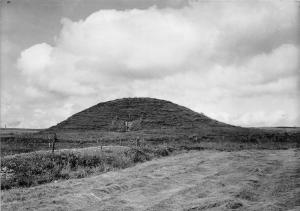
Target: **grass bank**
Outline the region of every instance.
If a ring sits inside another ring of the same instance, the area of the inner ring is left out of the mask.
[[[92,147],[80,149],[58,150],[53,154],[49,151],[41,151],[8,156],[3,157],[1,161],[1,189],[9,189],[15,187],[28,187],[63,179],[77,178],[81,178],[102,173],[116,169],[122,169],[133,165],[136,163],[152,159],[154,157],[165,156],[169,154],[169,150],[163,146],[152,148],[133,148],[117,146],[112,146],[110,147]]]

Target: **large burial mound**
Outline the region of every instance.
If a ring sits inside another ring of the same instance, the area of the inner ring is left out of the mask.
[[[72,116],[64,121],[48,129],[57,131],[74,130],[88,130],[111,131],[125,132],[126,131],[150,130],[157,129],[193,129],[224,128],[234,128],[232,126],[219,122],[199,113],[193,111],[187,108],[168,101],[150,98],[124,98],[97,104]]]

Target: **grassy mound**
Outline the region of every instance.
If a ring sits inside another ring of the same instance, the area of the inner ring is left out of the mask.
[[[203,114],[200,114],[191,110],[168,101],[151,98],[125,98],[106,102],[100,103],[76,114],[55,126],[51,127],[48,131],[73,130],[91,130],[114,131],[124,132],[129,130],[134,131],[149,129],[157,129],[176,128],[189,129],[194,128],[225,127],[234,128],[232,126],[219,122],[208,117]]]

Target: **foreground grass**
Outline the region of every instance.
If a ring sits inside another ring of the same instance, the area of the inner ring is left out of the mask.
[[[118,146],[100,147],[92,147],[77,149],[70,149],[58,150],[53,154],[49,151],[41,151],[12,155],[3,157],[1,161],[1,189],[9,189],[15,187],[28,187],[51,182],[57,180],[86,177],[90,175],[95,175],[117,169],[123,169],[133,165],[136,163],[150,160],[155,157],[168,156],[172,151],[180,152],[184,152],[192,150],[208,150],[231,151],[250,149],[264,149],[273,150],[282,149],[299,148],[299,143],[279,142],[244,142],[232,142],[228,141],[210,142],[193,142],[189,141],[173,142],[164,141],[163,143],[158,143],[150,145],[143,145],[139,147]]]
[[[50,182],[61,179],[80,178],[105,172],[117,169],[122,169],[133,165],[138,162],[142,162],[160,156],[168,155],[168,150],[163,147],[151,148],[133,148],[117,146],[112,146],[110,147],[92,147],[81,149],[59,150],[53,154],[49,151],[42,151],[3,157],[1,161],[1,189],[9,189],[13,187],[28,187]]]
[[[126,138],[123,139],[117,138],[112,141],[110,139],[98,141],[82,141],[60,140],[55,147],[60,148],[53,154],[49,151],[36,151],[38,150],[49,149],[48,142],[46,139],[19,138],[7,139],[1,140],[1,153],[7,155],[1,158],[1,189],[9,189],[15,187],[28,187],[63,179],[80,178],[98,174],[116,169],[122,169],[133,165],[138,162],[143,162],[156,157],[169,155],[171,151],[183,152],[191,150],[208,150],[233,151],[251,149],[265,149],[272,150],[298,148],[300,147],[300,142],[296,140],[299,135],[292,134],[288,138],[285,136],[273,136],[267,137],[261,136],[257,137],[253,136],[246,138],[242,136],[214,139],[207,137],[203,137],[199,139],[193,136],[180,138],[161,135],[157,137],[152,136],[141,140],[140,146],[136,148],[134,139]],[[102,148],[98,146],[99,144],[104,145],[109,144],[114,146]],[[35,152],[23,153],[20,152],[27,152],[27,150],[35,150]],[[11,153],[20,153],[22,154],[8,155]],[[62,149],[64,148],[75,148],[73,149]]]
[[[1,210],[121,210],[230,210],[250,210],[254,211],[271,210],[299,210],[299,187],[300,183],[299,166],[300,150],[246,150],[230,152],[222,152],[214,150],[206,150],[189,152],[150,161],[119,171],[114,171],[83,179],[74,179],[27,188],[19,188],[3,191],[1,195]]]

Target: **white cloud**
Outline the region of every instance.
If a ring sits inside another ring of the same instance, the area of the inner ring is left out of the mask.
[[[266,124],[275,125],[284,122],[290,124],[300,124],[294,117],[300,114],[295,108],[297,104],[297,78],[299,47],[296,34],[298,29],[296,4],[291,2],[274,1],[236,2],[203,2],[199,1],[180,9],[160,9],[153,7],[143,10],[102,10],[92,14],[84,20],[76,22],[66,19],[62,19],[62,29],[53,46],[43,43],[35,45],[23,51],[18,61],[18,67],[29,83],[26,89],[27,97],[33,99],[46,98],[57,99],[57,104],[52,103],[45,108],[57,113],[55,121],[62,120],[71,114],[101,101],[128,96],[148,96],[169,99],[230,123],[245,125]],[[270,106],[270,98],[284,99],[292,104]],[[260,111],[256,113],[255,109],[249,107],[255,104],[248,101],[249,97],[254,102],[260,101]],[[47,114],[37,113],[35,119],[43,119]],[[51,126],[46,121],[42,126]],[[67,112],[59,112],[65,107]],[[248,102],[241,107],[242,102]],[[60,110],[55,107],[60,104]]]
[[[52,47],[45,43],[41,43],[33,46],[27,49],[22,52],[19,60],[18,63],[19,68],[22,69],[23,73],[30,76],[31,75],[43,75],[45,70],[51,63],[51,55]]]

